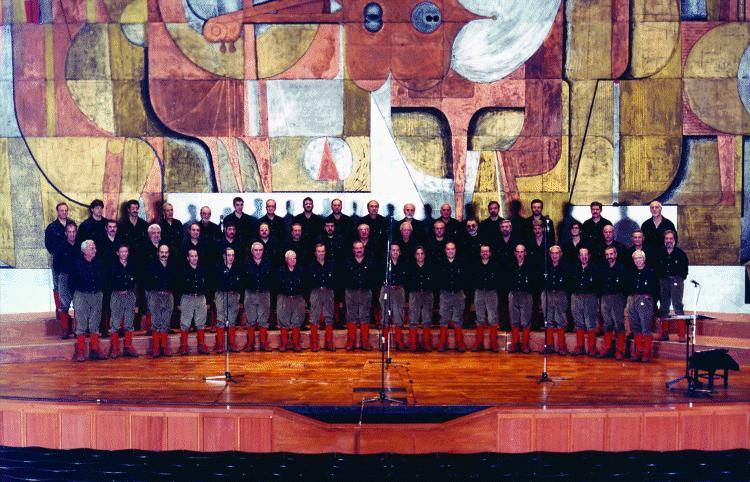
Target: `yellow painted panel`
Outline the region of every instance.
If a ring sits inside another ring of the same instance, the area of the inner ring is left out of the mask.
[[[241,38],[236,41],[234,53],[229,48],[222,54],[219,43],[210,43],[199,33],[194,30],[187,24],[167,24],[168,32],[184,55],[198,66],[210,72],[220,76],[239,79],[243,78],[244,60],[244,52]]]
[[[259,78],[268,78],[283,72],[295,64],[309,48],[317,32],[317,25],[273,25],[256,37],[256,47]]]

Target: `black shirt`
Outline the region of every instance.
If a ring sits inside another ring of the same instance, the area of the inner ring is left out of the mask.
[[[628,294],[645,294],[657,298],[659,291],[658,280],[655,271],[647,265],[644,269],[640,270],[636,268],[629,269],[629,273]]]
[[[157,259],[151,262],[146,268],[143,275],[143,282],[144,286],[147,291],[172,291],[176,282],[176,274],[175,265],[170,259],[164,267],[158,259]]]
[[[325,233],[316,240],[316,244],[320,243],[324,245],[326,249],[326,259],[333,261],[342,262],[344,257],[345,250],[344,237],[335,232],[332,236],[329,236]],[[315,246],[313,246],[313,255],[314,253]]]
[[[656,267],[657,274],[659,278],[665,278],[673,276],[677,276],[684,280],[687,278],[689,265],[687,256],[682,249],[675,247],[671,253],[668,253],[666,249],[662,247],[662,250],[657,258]]]
[[[127,216],[118,223],[118,231],[123,237],[125,243],[133,249],[136,249],[148,241],[147,231],[148,225],[145,220],[139,217],[137,219],[135,225],[131,222],[128,216]]]
[[[285,264],[278,269],[278,292],[283,295],[292,296],[302,295],[304,288],[304,276],[303,271],[297,264],[292,271]]]
[[[107,219],[103,217],[99,220],[97,220],[90,216],[79,225],[76,239],[79,244],[86,240],[93,240],[95,243],[97,248],[101,248],[103,244],[103,239],[106,235],[106,229]]]
[[[625,294],[627,291],[627,286],[628,282],[626,269],[623,263],[617,261],[612,268],[607,262],[601,270],[602,280],[601,294]]]
[[[208,276],[207,271],[203,265],[199,264],[194,268],[187,263],[183,268],[181,274],[179,288],[181,294],[194,295],[203,295],[207,294],[209,287]]]
[[[558,266],[553,265],[551,261],[547,264],[547,271],[544,286],[544,290],[555,291],[570,291],[571,277],[568,266],[562,260],[556,265]]]
[[[82,256],[75,261],[73,271],[71,275],[72,286],[75,291],[92,293],[103,291],[104,279],[100,261],[95,257],[89,262]]]
[[[136,278],[136,268],[133,262],[129,261],[124,265],[118,260],[110,266],[108,279],[109,289],[112,291],[126,291],[134,289]]]
[[[53,258],[53,270],[57,273],[69,273],[67,274],[73,273],[75,261],[82,256],[79,243],[75,243],[71,244],[66,240],[61,244],[57,246]]]
[[[251,257],[245,265],[243,279],[245,288],[250,291],[257,292],[269,291],[272,286],[273,282],[272,278],[273,270],[271,262],[264,258],[262,259],[260,263],[256,263],[254,259]]]
[[[473,263],[470,275],[471,275],[472,287],[476,289],[489,290],[496,290],[500,282],[499,279],[500,276],[498,264],[491,258],[486,265],[480,260]]]
[[[653,251],[658,252],[664,248],[664,232],[671,229],[675,234],[675,242],[678,241],[677,231],[675,226],[672,221],[662,216],[662,220],[657,228],[652,218],[650,218],[641,225],[641,230],[644,236],[644,245],[647,245]]]
[[[603,244],[603,235],[602,233],[604,226],[613,224],[604,217],[600,217],[599,222],[595,223],[591,217],[583,223],[581,229],[581,238],[587,241],[591,245]]]
[[[244,242],[248,242],[253,237],[257,231],[257,226],[256,219],[246,213],[242,213],[240,217],[237,217],[236,213],[234,211],[223,219],[223,227],[225,232],[228,226],[236,226],[236,233],[235,237],[240,239]]]
[[[407,271],[407,286],[410,292],[421,291],[425,291],[430,292],[435,290],[435,274],[431,264],[425,262],[421,267],[415,262],[411,262]]]
[[[571,292],[577,294],[597,294],[600,288],[601,280],[600,274],[595,264],[589,262],[585,269],[579,261],[572,269],[572,281]]]
[[[375,283],[375,277],[373,261],[366,255],[360,263],[353,257],[348,258],[343,268],[342,280],[346,288],[361,290],[371,290]]]
[[[310,263],[305,271],[306,277],[306,285],[308,289],[325,288],[335,288],[337,280],[335,262],[326,257],[322,265],[316,260],[314,260]]]
[[[273,219],[269,219],[268,215],[265,215],[259,219],[258,226],[263,223],[268,224],[269,228],[269,234],[274,237],[278,240],[283,240],[286,236],[285,224],[284,219],[280,217],[275,215]],[[254,234],[257,236],[257,232]]]
[[[172,218],[171,224],[165,220],[162,220],[159,224],[161,228],[161,238],[165,243],[169,245],[172,251],[178,250],[182,247],[184,234],[184,225],[177,219]]]
[[[332,214],[328,215],[325,219],[326,222],[333,222],[335,227],[335,232],[342,236],[346,242],[350,242],[353,238],[355,234],[355,228],[354,223],[351,217],[346,215],[342,213],[338,219]]]
[[[318,238],[321,234],[323,230],[323,220],[319,215],[312,213],[309,218],[305,216],[305,213],[301,213],[293,217],[293,224],[300,224],[302,227],[302,237],[309,243]]]
[[[47,226],[45,230],[45,247],[50,254],[54,256],[55,254],[62,246],[66,241],[65,229],[68,224],[76,224],[71,220],[67,218],[66,223],[64,226],[57,218]]]
[[[479,223],[478,232],[480,237],[482,241],[486,244],[492,245],[495,239],[500,236],[500,225],[503,220],[503,218],[499,216],[495,221],[488,217]]]
[[[529,260],[525,260],[523,264],[519,265],[517,261],[511,263],[509,273],[502,278],[505,280],[505,285],[508,292],[517,291],[532,293],[536,291],[538,284],[538,274],[533,264]]]
[[[229,269],[223,261],[222,263],[215,265],[212,271],[211,284],[215,291],[228,292],[234,292],[238,293],[242,291],[243,279],[242,265],[236,262],[235,261]]]
[[[441,290],[456,292],[463,290],[465,288],[468,272],[466,264],[460,259],[456,257],[451,263],[445,256],[437,263],[437,275],[436,279],[438,288]]]

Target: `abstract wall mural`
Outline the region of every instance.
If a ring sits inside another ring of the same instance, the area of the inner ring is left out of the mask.
[[[470,208],[482,217],[488,200],[544,200],[553,217],[559,219],[568,203],[643,204],[655,199],[678,206],[679,237],[694,264],[736,264],[750,261],[750,222],[742,183],[750,168],[750,2],[745,0],[147,0],[0,0],[0,264],[28,269],[48,265],[41,234],[59,200],[69,199],[75,220],[87,217],[84,205],[97,196],[105,201],[107,216],[115,216],[119,202],[132,198],[143,200],[145,217],[151,219],[166,192],[370,192],[373,154],[383,142],[392,143],[420,198],[426,203],[450,202],[460,217]]]

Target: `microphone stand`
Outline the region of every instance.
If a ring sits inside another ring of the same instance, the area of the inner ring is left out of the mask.
[[[697,313],[698,301],[702,287],[698,282],[691,281],[697,289],[694,301],[694,307],[692,317],[685,319],[685,323],[692,323],[692,326],[688,326],[686,331],[685,350],[685,374],[682,376],[665,383],[666,389],[674,390],[673,385],[687,379],[687,389],[686,394],[690,397],[699,397],[710,396],[711,390],[701,389],[702,385],[697,376],[697,369],[691,374],[690,359],[695,352],[695,345],[697,321]]]
[[[390,330],[387,330],[391,324],[392,310],[392,304],[390,293],[392,270],[392,265],[390,251],[392,240],[392,223],[393,219],[389,215],[388,234],[386,249],[386,265],[384,285],[384,305],[383,309],[384,313],[379,336],[381,357],[380,361],[381,369],[381,380],[379,393],[377,397],[367,398],[363,398],[361,405],[361,412],[366,404],[374,403],[385,404],[405,404],[404,401],[395,399],[387,396],[387,394],[390,390],[385,385],[385,376],[387,367],[392,363],[390,353]],[[386,330],[389,334],[389,337],[384,336]]]
[[[229,366],[229,354],[230,350],[229,343],[228,326],[229,322],[228,313],[229,312],[228,299],[229,292],[225,290],[224,294],[225,314],[224,323],[226,324],[224,332],[225,366],[224,375],[205,376],[203,380],[209,383],[211,382],[224,381],[226,387],[230,382],[235,384],[239,383],[239,378],[244,378],[245,374],[231,374]]]

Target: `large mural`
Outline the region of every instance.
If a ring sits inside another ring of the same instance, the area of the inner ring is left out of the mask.
[[[86,218],[84,205],[94,198],[104,198],[107,216],[115,216],[119,202],[132,198],[143,200],[146,217],[151,219],[166,192],[369,192],[382,145],[396,146],[389,162],[398,162],[423,203],[451,202],[460,217],[470,209],[483,216],[486,202],[543,199],[553,218],[559,219],[569,204],[643,204],[655,199],[677,206],[682,245],[695,264],[739,264],[750,260],[750,230],[742,175],[750,176],[750,49],[750,1],[744,0],[55,0],[0,0],[0,263],[18,268],[47,266],[41,234],[58,201],[68,199],[75,219]]]

